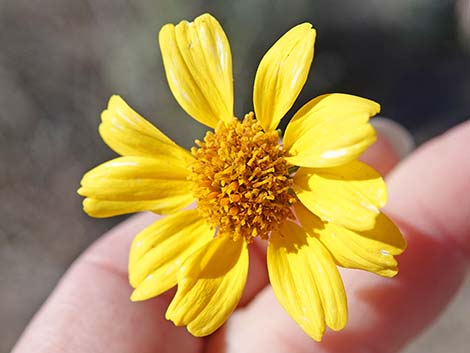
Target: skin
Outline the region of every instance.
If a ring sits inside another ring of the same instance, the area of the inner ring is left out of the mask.
[[[177,328],[163,317],[174,291],[144,302],[133,303],[128,300],[131,290],[127,278],[127,259],[130,243],[137,232],[156,219],[156,215],[146,214],[135,216],[108,232],[85,252],[71,267],[27,328],[14,349],[14,353],[33,352],[113,352],[117,353],[176,352],[244,352],[297,353],[382,352],[396,352],[425,327],[433,321],[457,291],[465,276],[470,258],[470,207],[468,195],[470,179],[470,165],[467,154],[470,135],[470,123],[467,122],[428,142],[394,168],[398,158],[391,145],[380,137],[372,152],[363,157],[367,162],[388,175],[389,201],[385,211],[402,229],[408,241],[408,249],[399,258],[400,274],[391,280],[361,271],[344,270],[342,273],[348,295],[349,319],[347,327],[339,332],[327,332],[322,343],[316,343],[305,335],[280,307],[268,283],[265,262],[265,247],[257,241],[251,246],[249,279],[240,306],[221,330],[206,338],[194,338],[183,328]]]

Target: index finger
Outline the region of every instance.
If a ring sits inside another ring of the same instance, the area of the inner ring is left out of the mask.
[[[120,353],[149,352],[200,352],[203,340],[192,337],[184,330],[179,330],[163,317],[171,295],[164,295],[148,301],[137,303],[130,302],[129,298],[131,291],[127,276],[127,260],[130,243],[137,232],[156,220],[157,216],[150,214],[144,214],[132,218],[107,233],[77,260],[62,279],[53,293],[36,315],[13,350],[14,353],[31,352],[115,352]]]

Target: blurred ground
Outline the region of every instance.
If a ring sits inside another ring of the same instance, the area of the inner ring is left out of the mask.
[[[313,22],[318,31],[315,60],[308,83],[297,103],[296,108],[318,93],[344,91],[382,102],[383,114],[397,120],[410,129],[420,143],[470,117],[470,7],[467,1],[397,0],[356,0],[347,2],[320,0],[274,1],[270,0],[226,2],[215,1],[127,0],[42,0],[0,0],[0,216],[0,352],[8,352],[30,318],[50,292],[65,269],[85,247],[119,219],[101,220],[90,219],[81,212],[81,199],[74,193],[85,170],[113,156],[100,140],[97,131],[99,115],[111,94],[119,93],[141,113],[183,146],[190,146],[195,138],[201,137],[203,128],[185,116],[171,96],[164,78],[156,37],[157,31],[164,23],[193,18],[206,10],[213,13],[223,25],[231,42],[234,66],[237,114],[251,110],[251,87],[258,60],[273,41],[293,25],[303,21]],[[469,348],[470,284],[468,280],[460,294],[433,328],[416,341],[406,352],[467,352]]]

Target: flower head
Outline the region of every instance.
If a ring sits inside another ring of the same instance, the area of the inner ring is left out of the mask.
[[[398,229],[379,209],[384,206],[387,196],[384,182],[378,173],[357,159],[375,139],[375,133],[368,121],[381,109],[376,102],[345,94],[327,94],[309,101],[294,116],[282,137],[276,129],[281,119],[292,106],[305,82],[313,59],[315,30],[307,23],[296,26],[279,39],[261,60],[254,83],[254,113],[247,113],[242,121],[234,117],[231,53],[227,39],[219,23],[208,13],[190,22],[183,21],[176,26],[169,24],[161,29],[159,40],[169,86],[178,103],[191,117],[213,129],[189,152],[180,147],[129,107],[119,96],[113,96],[103,114],[99,131],[105,142],[121,156],[92,169],[83,177],[79,194],[85,196],[84,209],[90,216],[105,217],[148,210],[166,215],[136,236],[131,248],[129,263],[129,280],[134,289],[131,300],[143,300],[156,296],[177,285],[177,292],[165,316],[177,325],[185,325],[194,336],[209,335],[222,325],[237,305],[246,281],[248,269],[248,247],[256,237],[268,241],[267,264],[271,285],[282,306],[307,334],[319,341],[327,326],[335,330],[343,329],[347,320],[347,300],[337,266],[366,270],[387,277],[393,276],[398,272],[395,257],[407,246]],[[197,205],[195,209],[184,209],[192,203]]]

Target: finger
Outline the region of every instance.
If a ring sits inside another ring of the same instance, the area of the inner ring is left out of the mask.
[[[33,352],[101,352],[105,351],[121,353],[148,352],[200,352],[202,340],[193,338],[184,330],[177,329],[163,317],[171,295],[164,295],[146,302],[132,303],[129,299],[131,292],[127,276],[127,261],[130,244],[136,233],[155,220],[155,215],[145,214],[132,218],[115,228],[98,241],[77,260],[62,279],[53,293],[33,319],[13,351],[14,353]]]
[[[399,166],[390,177],[388,184],[390,197],[389,204],[389,212],[397,213],[401,212],[400,217],[406,222],[413,223],[416,230],[436,238],[443,238],[449,241],[454,240],[467,257],[470,256],[470,199],[467,194],[470,189],[470,162],[468,156],[470,136],[470,120],[452,129],[445,134],[429,142],[414,154],[413,159]]]
[[[391,174],[389,182],[390,199],[387,211],[403,230],[408,240],[408,248],[400,259],[400,274],[392,279],[385,279],[368,273],[349,270],[342,271],[348,296],[350,318],[347,327],[339,332],[328,332],[321,344],[317,344],[304,334],[282,309],[275,298],[271,289],[267,287],[244,309],[234,314],[222,332],[214,336],[209,351],[214,352],[223,344],[227,353],[238,352],[250,353],[263,351],[276,353],[287,352],[337,353],[342,352],[395,352],[436,317],[455,293],[463,280],[466,268],[464,256],[470,257],[470,235],[468,185],[470,178],[470,165],[465,152],[470,136],[470,123],[466,123],[425,145],[412,155]]]

